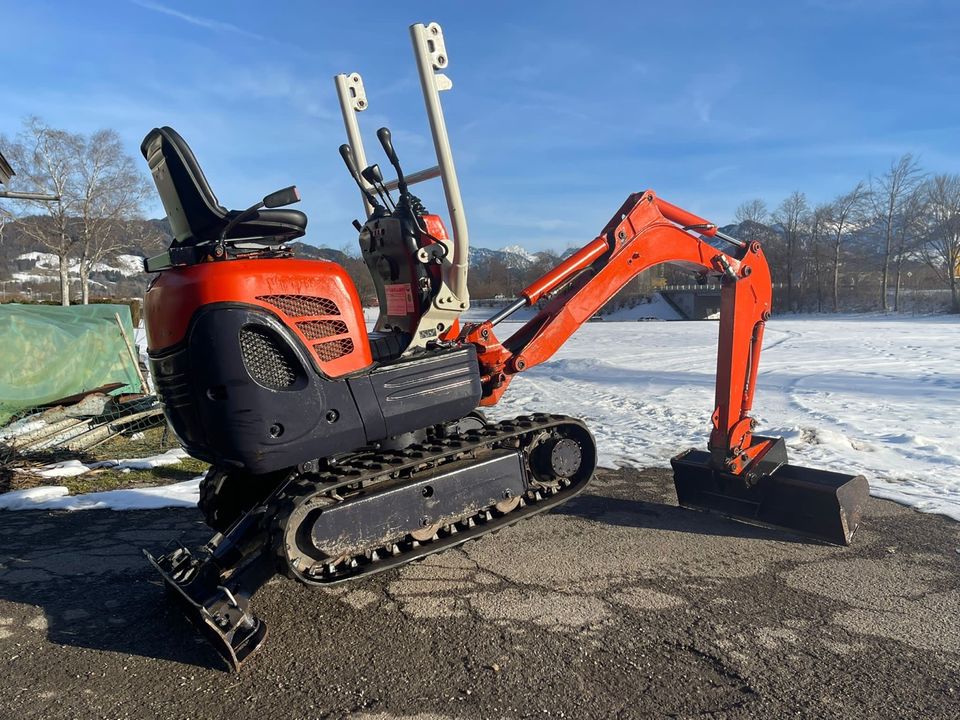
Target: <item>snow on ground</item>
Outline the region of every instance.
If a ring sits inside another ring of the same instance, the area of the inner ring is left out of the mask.
[[[140,510],[170,507],[195,507],[198,501],[201,476],[190,480],[167,486],[114,490],[70,496],[68,488],[61,486],[44,486],[0,494],[0,510],[82,510],[93,509]]]
[[[867,476],[874,495],[960,519],[960,446],[955,435],[960,424],[960,323],[956,318],[852,316],[833,319],[776,317],[767,325],[754,408],[760,433],[786,437],[792,463]],[[585,418],[596,436],[602,465],[667,466],[670,457],[688,447],[705,447],[713,404],[718,322],[632,323],[587,323],[551,360],[516,377],[492,416],[497,419],[532,411],[558,412]]]
[[[86,464],[74,459],[64,461],[47,465],[33,471],[36,474],[47,478],[64,477],[71,477],[83,474],[93,469],[106,468],[123,471],[151,469],[176,464],[190,456],[183,449],[178,447],[161,454],[149,457],[117,460],[106,460]]]
[[[0,510],[65,510],[110,509],[118,510],[147,509],[175,506],[195,507],[199,498],[199,483],[202,478],[198,477],[188,481],[166,486],[105,491],[71,496],[65,486],[43,486],[0,494]],[[95,468],[107,468],[125,471],[133,469],[147,469],[175,464],[189,456],[180,447],[155,456],[122,460],[109,460],[86,465],[77,460],[70,460],[45,466],[34,472],[46,478],[77,476]]]

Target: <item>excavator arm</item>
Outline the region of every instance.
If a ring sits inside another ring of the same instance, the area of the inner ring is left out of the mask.
[[[848,543],[857,525],[868,491],[866,479],[787,465],[784,440],[752,434],[757,422],[750,417],[759,363],[763,331],[771,312],[772,294],[770,272],[760,243],[740,241],[720,233],[715,225],[657,197],[652,191],[631,194],[595,239],[524,290],[515,302],[485,322],[465,326],[460,338],[477,346],[483,392],[482,405],[496,405],[514,375],[546,361],[633,277],[653,266],[668,262],[686,267],[702,276],[715,275],[722,281],[715,403],[707,454],[691,450],[672,459],[680,504],[719,512],[757,523],[787,528],[833,542]],[[502,343],[493,328],[516,310],[540,303],[542,310]],[[707,238],[723,241],[731,251],[717,249]]]

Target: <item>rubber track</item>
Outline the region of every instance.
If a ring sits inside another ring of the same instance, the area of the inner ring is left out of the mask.
[[[584,463],[590,463],[590,472],[578,480],[562,480],[557,488],[533,487],[522,497],[517,508],[503,515],[489,508],[442,528],[432,540],[419,543],[408,536],[387,546],[367,550],[333,566],[315,560],[287,542],[288,523],[305,521],[310,510],[351,499],[340,497],[338,490],[380,490],[393,485],[417,482],[421,474],[448,463],[502,447],[527,450],[542,432],[576,425],[593,444],[592,436],[583,421],[562,415],[537,414],[532,416],[521,416],[466,433],[462,436],[413,445],[401,451],[362,451],[339,461],[336,466],[310,478],[292,479],[276,498],[277,512],[272,519],[271,542],[283,573],[308,585],[331,585],[389,569],[463,543],[559,505],[582,491],[592,478],[596,460],[595,445],[582,449]]]

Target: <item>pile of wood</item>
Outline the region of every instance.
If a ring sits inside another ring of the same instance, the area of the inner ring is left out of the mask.
[[[125,395],[115,396],[106,394],[117,387],[106,386],[95,391],[61,400],[55,405],[27,414],[0,430],[0,442],[9,452],[21,456],[58,449],[74,452],[86,451],[120,434],[130,434],[163,424],[164,420],[161,406],[154,395]]]

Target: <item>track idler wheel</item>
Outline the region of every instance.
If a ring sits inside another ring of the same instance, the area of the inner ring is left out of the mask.
[[[592,439],[575,436],[577,428],[563,429],[568,432],[554,431],[543,435],[530,451],[530,467],[539,482],[551,483],[576,477],[584,468],[585,464],[584,441],[589,440],[586,446],[590,448],[590,473],[593,465]]]

